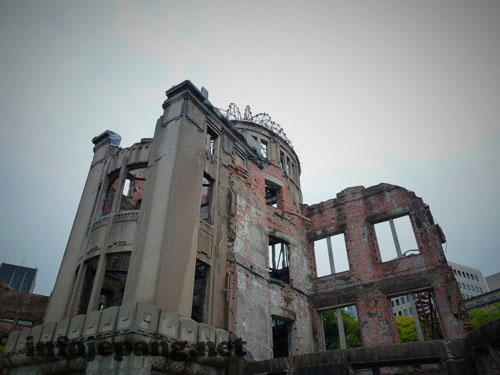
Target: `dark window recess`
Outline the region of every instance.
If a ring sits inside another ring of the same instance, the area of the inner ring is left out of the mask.
[[[280,166],[284,171],[285,169],[285,157],[283,152],[281,150],[280,153]]]
[[[278,209],[279,193],[280,195],[281,186],[278,185],[270,181],[266,180],[265,181],[265,196],[266,204],[272,206]]]
[[[211,155],[215,155],[216,151],[216,142],[217,136],[209,127],[207,130],[205,145],[205,149],[207,154]]]
[[[273,357],[276,358],[285,357],[289,356],[289,329],[290,323],[286,321],[279,318],[273,317],[272,320],[273,346]]]
[[[196,260],[196,264],[194,285],[193,296],[192,309],[192,313],[191,318],[198,322],[206,322],[206,297],[208,282],[209,271],[210,267],[205,263],[199,260]]]
[[[201,201],[200,216],[201,220],[211,223],[211,208],[212,200],[213,182],[208,179],[205,175],[203,178],[201,197]]]
[[[106,268],[103,282],[100,293],[99,311],[112,306],[120,306],[122,303],[130,259],[130,253],[114,253],[106,256]]]
[[[128,171],[126,180],[125,180],[122,191],[122,196],[120,204],[120,210],[136,210],[140,209],[142,202],[146,178],[147,168],[139,168]]]
[[[95,257],[90,259],[85,262],[85,274],[80,292],[78,306],[78,314],[86,314],[94,282],[97,269],[98,261],[99,257]]]
[[[104,215],[111,213],[114,197],[118,187],[118,177],[115,177],[115,178],[111,180],[106,191],[102,208],[102,210],[101,214]]]
[[[275,237],[269,236],[269,254],[270,272],[270,276],[275,279],[281,280],[282,282],[289,283],[290,280],[289,275],[289,266],[288,247],[288,243],[285,242]]]

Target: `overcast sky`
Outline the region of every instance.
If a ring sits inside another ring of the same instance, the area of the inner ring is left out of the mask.
[[[383,182],[404,186],[424,199],[447,236],[446,255],[452,261],[480,269],[486,276],[500,271],[500,1],[381,0],[377,1],[92,1],[0,0],[0,149],[1,171],[0,196],[4,214],[0,226],[0,261],[39,268],[36,293],[50,294],[56,277],[92,157],[92,138],[108,128],[122,135],[122,147],[127,147],[145,137],[152,137],[166,89],[186,79],[209,90],[211,103],[224,109],[233,101],[242,108],[249,103],[254,113],[267,112],[283,126],[301,161],[304,202],[311,204],[332,198],[345,187],[361,185],[366,187]]]

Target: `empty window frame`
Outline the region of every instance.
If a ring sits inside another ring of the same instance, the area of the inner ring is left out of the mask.
[[[200,219],[206,222],[210,223],[212,222],[211,211],[213,196],[213,181],[208,176],[204,175],[202,183],[201,199],[200,214]]]
[[[139,210],[141,206],[143,197],[144,189],[146,179],[147,167],[137,168],[129,170],[123,185],[122,191],[122,195],[120,203],[120,210]]]
[[[382,263],[384,262],[407,255],[416,254],[420,253],[416,240],[412,225],[411,224],[410,217],[407,215],[395,219],[391,219],[378,223],[374,225]]]
[[[206,297],[208,288],[208,284],[210,271],[210,266],[207,264],[197,259],[196,263],[194,285],[193,293],[192,308],[191,318],[197,322],[206,322]]]
[[[428,290],[406,295],[406,304],[397,305],[392,308],[394,318],[401,342],[418,341],[442,339],[443,337],[439,321],[434,298],[431,290]],[[401,296],[390,298],[391,302],[401,299]]]
[[[282,170],[285,170],[285,156],[283,152],[281,150],[280,152],[280,168],[281,166]]]
[[[114,199],[116,191],[118,190],[118,186],[119,182],[118,176],[114,176],[116,177],[110,179],[108,186],[105,193],[103,205],[102,206],[101,215],[107,215],[111,213]]]
[[[260,153],[263,158],[267,159],[268,157],[268,143],[266,140],[262,139],[260,139]]]
[[[360,347],[362,347],[359,323],[357,313],[356,305],[351,305],[344,307],[326,310],[321,312],[326,350],[333,350]]]
[[[272,320],[273,349],[273,358],[286,357],[290,355],[290,330],[292,322],[279,317],[274,317],[273,315]]]
[[[287,175],[291,176],[291,161],[289,157],[287,155],[286,160],[286,171]]]
[[[269,235],[269,267],[270,277],[276,279],[283,281],[281,282],[289,283],[289,247],[288,243],[278,238]]]
[[[280,196],[281,190],[281,186],[268,180],[265,180],[265,200],[267,205],[272,206],[276,208],[279,208]]]
[[[347,271],[350,269],[349,264],[344,233],[341,233],[336,235],[327,237],[314,242],[314,246],[316,263],[317,277],[320,277],[341,272]]]
[[[208,155],[215,155],[216,153],[216,145],[217,135],[211,128],[207,128],[207,131],[205,143],[205,150]]]
[[[80,291],[78,305],[78,314],[86,314],[87,312],[90,299],[95,279],[95,277],[99,260],[99,257],[93,257],[85,262],[85,273]]]
[[[130,260],[130,252],[125,252],[123,253],[115,253],[106,255],[106,267],[100,294],[98,310],[102,310],[112,306],[120,306],[122,303],[126,282]]]

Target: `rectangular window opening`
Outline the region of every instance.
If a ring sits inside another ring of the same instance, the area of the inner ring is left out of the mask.
[[[336,235],[327,237],[314,242],[317,276],[320,277],[350,270],[345,239],[344,232]]]
[[[291,322],[278,317],[273,316],[272,319],[273,348],[273,358],[287,357],[291,354],[289,349],[290,345],[289,340],[289,335],[291,326]]]
[[[211,216],[211,210],[213,194],[213,181],[210,180],[208,176],[204,175],[202,185],[201,200],[200,215],[200,219],[209,223],[213,222]]]
[[[80,290],[78,306],[78,314],[86,314],[88,307],[92,290],[94,283],[99,257],[93,257],[85,262],[85,273],[82,285]]]
[[[211,155],[215,155],[216,151],[216,143],[217,135],[212,129],[208,128],[207,127],[207,131],[205,143],[205,150],[207,154]]]
[[[112,178],[109,183],[106,191],[102,208],[101,213],[102,216],[110,214],[112,210],[112,206],[115,194],[118,189],[118,184],[119,180],[117,175],[116,177]]]
[[[147,168],[143,167],[144,168],[138,168],[132,169],[127,172],[127,176],[125,181],[123,185],[121,201],[120,202],[120,210],[139,210],[141,206],[142,202],[146,178]]]
[[[279,201],[281,189],[281,186],[268,180],[265,180],[265,200],[267,205],[277,208],[281,208],[279,206]]]
[[[196,263],[194,285],[193,294],[192,309],[191,318],[197,322],[206,322],[206,296],[208,288],[208,284],[210,269],[209,265],[197,259]]]
[[[280,152],[280,168],[281,166],[282,170],[285,170],[285,157],[283,152],[281,150]]]
[[[409,216],[407,215],[401,217],[374,224],[378,246],[382,262],[388,261],[405,256],[420,253],[416,240]]]
[[[442,339],[443,337],[439,321],[434,297],[431,290],[426,290],[411,294],[400,296],[390,298],[394,318],[401,342],[405,342]],[[396,301],[403,300],[403,296],[406,302],[399,305]],[[394,305],[394,300],[397,303]]]
[[[361,341],[360,328],[358,319],[357,310],[355,305],[350,305],[344,307],[326,310],[321,313],[323,324],[323,328],[326,350],[333,350],[350,348],[361,347],[362,345]]]
[[[289,264],[288,243],[278,238],[269,235],[269,263],[270,277],[281,281],[289,284]]]
[[[126,282],[130,260],[130,255],[129,251],[124,253],[115,253],[106,255],[106,267],[103,282],[100,293],[100,298],[98,310],[102,311],[102,310],[112,306],[120,306],[122,303]]]
[[[260,141],[260,153],[263,158],[267,159],[268,157],[268,142],[262,139]]]

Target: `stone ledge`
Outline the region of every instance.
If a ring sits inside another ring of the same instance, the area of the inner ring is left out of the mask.
[[[37,363],[57,361],[63,358],[57,353],[52,357],[26,356],[28,337],[33,337],[32,341],[35,348],[38,343],[51,343],[55,345],[60,337],[66,337],[70,343],[94,341],[98,343],[105,341],[112,343],[126,341],[131,343],[146,342],[156,339],[168,342],[186,342],[189,347],[194,347],[200,343],[213,342],[216,346],[224,342],[229,342],[231,336],[228,331],[184,317],[168,311],[163,311],[150,304],[134,302],[108,308],[102,311],[95,311],[85,315],[77,315],[71,318],[66,318],[58,322],[51,322],[18,331],[12,332],[9,336],[3,353],[0,357],[0,367],[19,367]]]

